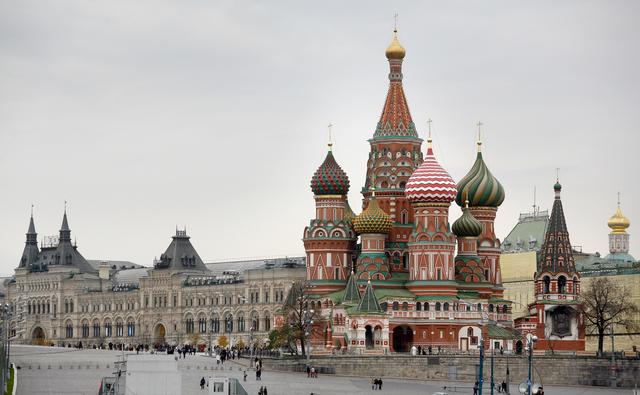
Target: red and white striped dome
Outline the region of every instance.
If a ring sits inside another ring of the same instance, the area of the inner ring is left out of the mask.
[[[429,146],[424,162],[416,169],[407,182],[405,189],[405,194],[408,200],[412,203],[449,203],[455,200],[457,193],[456,184],[447,171],[441,167],[434,156],[432,148]]]

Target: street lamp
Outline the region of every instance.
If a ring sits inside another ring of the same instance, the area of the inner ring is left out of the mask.
[[[484,352],[484,340],[481,335],[480,339],[479,340],[480,344],[479,353],[479,360],[478,377],[477,382],[478,380],[478,395],[482,395],[483,381],[483,374]]]
[[[527,337],[527,348],[529,353],[528,362],[528,370],[527,393],[528,395],[532,395],[532,376],[533,354],[533,350],[534,344],[538,341],[538,337],[534,335]]]

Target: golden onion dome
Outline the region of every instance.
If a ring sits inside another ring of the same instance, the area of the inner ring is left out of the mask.
[[[393,223],[389,215],[384,212],[379,206],[374,196],[372,196],[369,202],[367,209],[355,217],[352,222],[355,231],[359,234],[388,234],[393,224]]]
[[[387,59],[402,59],[406,56],[406,51],[402,45],[399,42],[397,35],[397,31],[394,30],[394,35],[393,39],[391,43],[388,47],[385,52]]]
[[[624,234],[626,229],[631,225],[629,219],[624,216],[621,211],[619,204],[615,213],[609,220],[607,224],[612,229],[612,233],[620,234]]]

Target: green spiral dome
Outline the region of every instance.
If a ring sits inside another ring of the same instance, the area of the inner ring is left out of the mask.
[[[504,189],[500,183],[491,173],[483,160],[481,152],[478,152],[476,160],[473,166],[466,176],[459,181],[457,185],[457,191],[456,202],[460,207],[464,207],[465,197],[468,199],[470,207],[499,207],[505,199],[505,193]]]
[[[482,225],[471,213],[467,207],[462,207],[463,215],[455,221],[452,226],[452,230],[455,235],[459,237],[478,237],[482,232]]]
[[[379,206],[375,197],[372,197],[366,210],[365,210],[353,220],[353,227],[358,234],[377,233],[385,234],[389,233],[393,223],[389,215],[384,212]]]

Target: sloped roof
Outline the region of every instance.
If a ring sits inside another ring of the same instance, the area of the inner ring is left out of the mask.
[[[545,233],[548,225],[549,220],[548,211],[541,212],[521,214],[518,222],[504,240],[501,245],[502,252],[512,252],[539,251],[544,240]]]
[[[180,230],[176,229],[176,233],[172,237],[172,241],[165,252],[161,255],[159,260],[156,261],[154,265],[156,269],[167,269],[179,271],[209,271],[191,243],[190,239],[185,230]]]
[[[345,288],[344,293],[342,297],[342,303],[357,304],[361,301],[361,296],[357,285],[355,273],[352,272],[350,275]]]
[[[371,282],[368,282],[364,293],[357,308],[357,312],[376,313],[380,313],[381,311],[379,304],[372,287]]]

